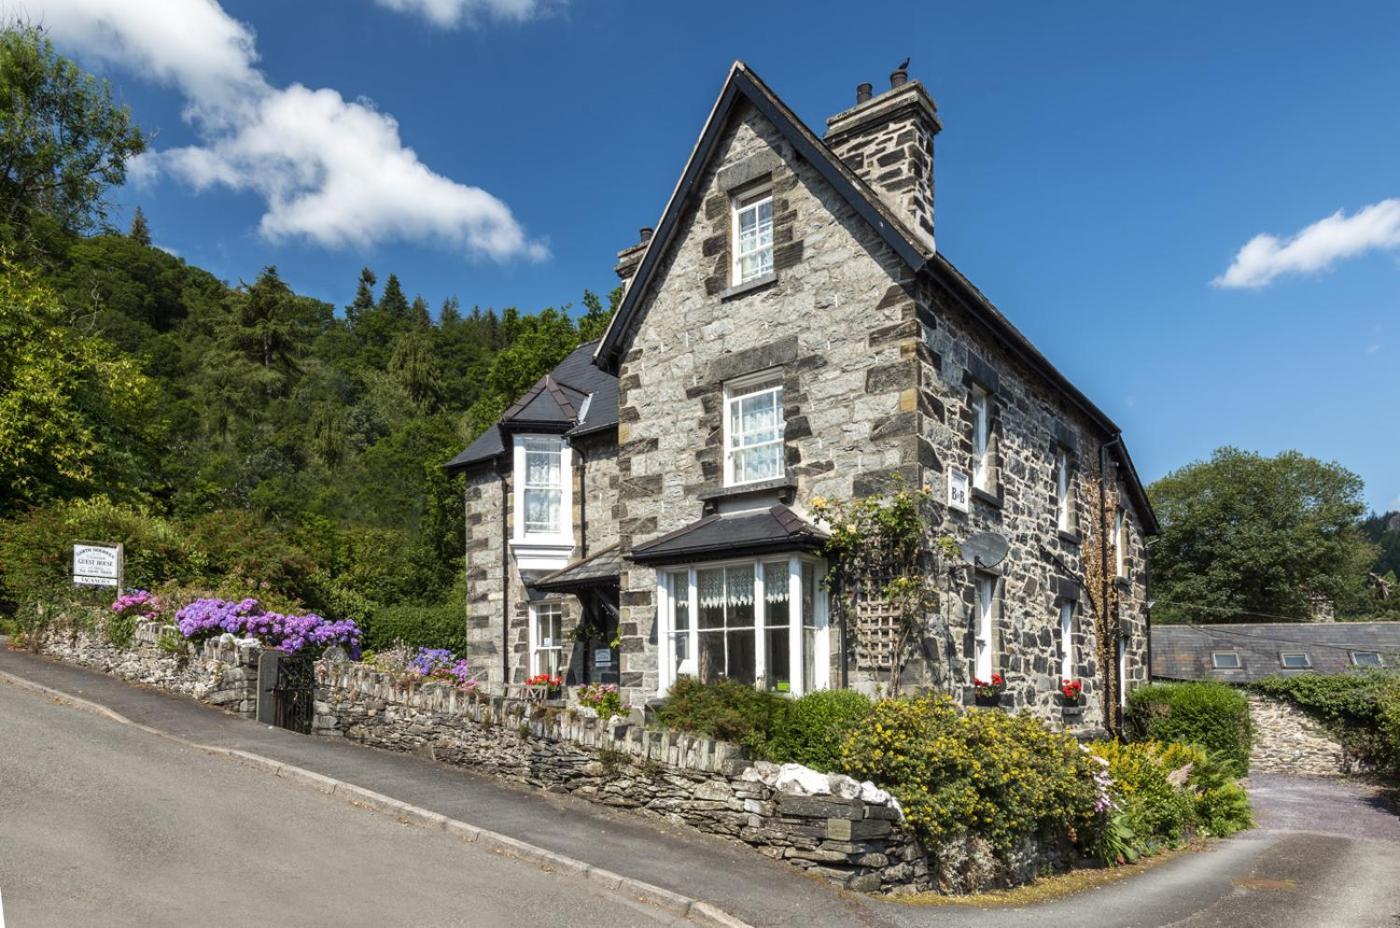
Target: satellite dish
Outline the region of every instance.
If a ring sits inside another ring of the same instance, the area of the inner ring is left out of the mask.
[[[961,554],[966,561],[974,565],[986,568],[995,567],[1006,557],[1009,549],[1009,541],[1005,536],[994,532],[981,532],[969,536],[960,546]]]

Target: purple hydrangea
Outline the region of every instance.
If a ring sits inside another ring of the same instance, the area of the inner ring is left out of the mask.
[[[328,620],[316,614],[290,615],[265,611],[256,599],[249,598],[236,602],[218,599],[199,599],[182,608],[176,615],[177,627],[186,639],[203,639],[227,632],[243,637],[250,637],[290,654],[300,653],[307,648],[316,654],[333,645],[343,646],[353,660],[360,655],[361,631],[353,620]]]
[[[408,662],[407,669],[418,676],[432,679],[449,680],[464,688],[471,688],[477,686],[477,681],[470,675],[467,659],[457,657],[450,649],[432,649],[420,647],[416,655]]]
[[[125,615],[129,613],[136,613],[145,618],[153,618],[160,605],[158,598],[147,590],[135,589],[118,596],[111,606],[112,611],[120,615]]]

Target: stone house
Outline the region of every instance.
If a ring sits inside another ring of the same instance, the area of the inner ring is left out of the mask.
[[[486,687],[497,692],[539,672],[564,673],[570,682],[616,681],[633,706],[664,694],[679,675],[728,677],[791,694],[844,685],[874,692],[884,682],[881,628],[839,615],[824,587],[823,530],[809,515],[812,498],[846,499],[884,492],[894,485],[932,488],[935,532],[961,540],[980,532],[997,532],[1009,542],[1009,555],[996,567],[955,570],[902,678],[910,686],[967,694],[974,678],[1007,677],[1006,703],[1056,717],[1060,679],[1082,679],[1092,711],[1100,699],[1099,670],[1132,685],[1147,680],[1147,538],[1157,525],[1116,425],[1075,387],[935,248],[933,144],[941,124],[929,93],[901,69],[879,96],[861,84],[855,105],[831,117],[818,138],[743,62],[734,64],[657,226],[618,254],[625,295],[604,338],[577,349],[446,467],[465,476],[469,658]],[[1117,538],[1114,559],[1122,631],[1102,669],[1082,587],[1080,524],[1088,525],[1087,468],[1103,473]]]

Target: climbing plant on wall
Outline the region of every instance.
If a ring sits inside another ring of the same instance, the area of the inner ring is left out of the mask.
[[[1113,502],[1117,497],[1117,491],[1097,469],[1087,468],[1083,477],[1081,497],[1086,501],[1089,513],[1087,530],[1081,546],[1081,559],[1083,567],[1083,588],[1089,602],[1093,618],[1095,654],[1099,671],[1105,727],[1114,735],[1122,731],[1123,720],[1115,645],[1122,631],[1117,585],[1115,581],[1116,545]]]

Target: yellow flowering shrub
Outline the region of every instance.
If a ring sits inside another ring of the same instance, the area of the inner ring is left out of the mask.
[[[947,696],[881,700],[846,739],[841,760],[847,774],[877,782],[898,798],[911,825],[932,845],[969,832],[985,838],[998,850],[1007,851],[1022,838],[1046,833],[1075,835],[1093,822],[1095,764],[1069,735],[1051,731],[1033,718],[994,711],[961,711]]]
[[[1113,781],[1111,791],[1128,826],[1143,844],[1142,850],[1149,851],[1161,846],[1176,844],[1189,834],[1196,822],[1192,791],[1185,785],[1186,773],[1180,774],[1179,782],[1173,783],[1168,776],[1196,762],[1195,750],[1179,745],[1166,745],[1152,741],[1127,743],[1104,741],[1091,744],[1090,751],[1108,762],[1108,769]]]

